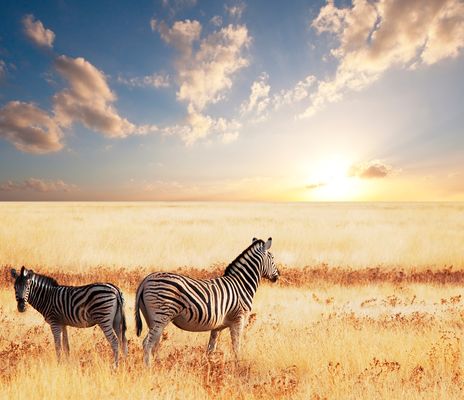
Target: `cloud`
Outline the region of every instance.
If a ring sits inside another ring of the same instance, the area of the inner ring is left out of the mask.
[[[192,21],[188,19],[184,21],[176,21],[171,28],[163,21],[157,22],[158,21],[152,18],[151,23],[152,30],[157,31],[165,42],[176,48],[180,53],[183,59],[186,59],[192,55],[192,46],[193,42],[199,40],[202,28],[201,24],[197,21]]]
[[[4,61],[2,60],[0,60],[0,82],[5,78],[6,74],[6,65]]]
[[[464,3],[458,0],[380,0],[376,2],[368,0],[355,0],[352,6],[347,8],[338,8],[332,0],[328,1],[311,24],[317,33],[328,33],[334,35],[338,42],[338,47],[332,48],[331,53],[338,61],[338,66],[333,78],[319,82],[317,90],[311,97],[311,106],[300,116],[305,117],[312,115],[329,103],[341,100],[346,91],[363,89],[380,78],[384,72],[392,68],[416,68],[422,65],[430,65],[446,58],[457,57],[464,44]]]
[[[246,27],[230,25],[216,32],[211,34],[201,41],[199,49],[195,53],[192,59],[182,58],[177,65],[179,83],[178,100],[186,101],[197,110],[201,111],[206,105],[219,101],[222,97],[224,91],[232,87],[232,75],[240,69],[248,65],[248,60],[242,56],[242,52],[250,41]]]
[[[55,60],[55,67],[58,72],[68,83],[69,87],[55,94],[53,98],[54,110],[58,124],[64,127],[69,127],[74,123],[79,122],[89,129],[99,132],[108,137],[115,138],[121,138],[133,134],[143,134],[150,130],[149,126],[138,127],[119,115],[113,104],[116,100],[116,96],[108,86],[104,73],[83,58],[72,58],[62,55]],[[158,128],[152,127],[153,131]]]
[[[89,129],[99,132],[110,138],[119,138],[134,134],[145,134],[159,130],[155,125],[135,125],[120,116],[112,105],[116,100],[116,96],[108,86],[105,75],[91,64],[81,57],[76,59],[60,56],[55,61],[55,68],[62,77],[67,80],[69,87],[53,95],[53,114],[49,114],[32,103],[12,101],[0,109],[0,137],[5,139],[14,145],[18,150],[29,153],[42,154],[59,151],[63,148],[63,128],[68,128],[74,123],[80,122]]]
[[[239,19],[241,18],[244,11],[245,11],[246,5],[245,3],[241,1],[237,1],[237,3],[233,5],[229,6],[225,5],[224,7],[226,12],[228,13],[230,17],[234,18]]]
[[[6,183],[0,184],[0,192],[23,191],[31,191],[44,193],[55,192],[71,192],[77,190],[77,186],[73,184],[68,184],[61,180],[51,181],[53,180],[46,180],[34,178],[28,178],[21,182],[7,181]]]
[[[120,83],[133,87],[148,87],[161,88],[165,88],[170,86],[170,77],[166,74],[154,73],[154,74],[142,77],[138,77],[126,78],[119,76],[117,80]]]
[[[363,178],[367,179],[376,178],[384,178],[392,175],[392,174],[400,172],[400,170],[395,170],[392,166],[385,163],[380,160],[372,160],[367,162],[353,165],[350,169],[348,173],[349,176]]]
[[[254,121],[257,122],[267,119],[269,109],[277,110],[284,106],[291,105],[301,101],[309,96],[309,88],[315,83],[316,79],[313,75],[309,75],[301,81],[297,82],[295,86],[291,88],[271,95],[271,87],[268,82],[269,76],[264,72],[251,86],[249,98],[240,105],[240,112],[242,116],[253,114],[255,117]]]
[[[29,153],[42,154],[51,152],[55,152],[62,149],[63,145],[61,141],[63,136],[60,127],[50,115],[33,104],[16,101],[11,101],[2,108],[0,108],[0,136],[14,145],[18,150]]]
[[[228,129],[232,126],[237,126],[236,122],[227,121],[223,118],[215,119],[205,114],[204,109],[210,104],[216,103],[224,97],[224,93],[232,87],[232,77],[239,70],[248,65],[248,61],[242,54],[250,42],[247,27],[240,25],[229,25],[218,30],[201,39],[202,25],[197,21],[176,21],[170,28],[165,22],[152,21],[152,28],[158,32],[163,40],[179,52],[175,62],[176,76],[176,81],[178,85],[177,100],[187,103],[187,110],[186,125],[176,126],[166,129],[170,132],[178,132],[185,142],[189,145],[213,133],[218,133],[229,141],[238,135],[237,131]]]
[[[235,132],[227,132],[222,134],[221,139],[222,143],[227,144],[231,143],[237,140],[239,135],[239,132],[237,131],[233,131]]]
[[[274,95],[273,102],[274,108],[277,109],[285,105],[291,105],[295,103],[303,100],[309,96],[309,88],[315,84],[316,80],[315,76],[309,74],[307,77],[297,83],[293,88],[286,90],[282,90],[277,94]]]
[[[55,33],[49,29],[45,28],[41,21],[35,20],[34,16],[29,14],[29,15],[24,16],[22,20],[24,32],[27,37],[38,46],[52,48],[55,37]]]
[[[270,103],[270,99],[269,95],[271,87],[268,83],[269,76],[264,72],[257,81],[253,82],[251,88],[251,92],[249,97],[246,101],[241,104],[240,108],[241,114],[248,114],[252,112],[256,113],[257,116],[261,116],[267,109]]]
[[[215,26],[218,27],[222,26],[223,24],[223,20],[221,16],[217,15],[215,15],[210,19],[210,23]]]
[[[197,141],[205,138],[211,135],[215,135],[219,137],[222,143],[227,144],[233,142],[238,138],[241,125],[237,120],[228,120],[224,118],[219,118],[215,119],[210,116],[191,110],[190,110],[186,118],[185,124],[171,126],[163,129],[163,133],[167,135],[175,135],[180,137],[187,146],[191,146]]]
[[[327,185],[325,182],[319,182],[315,183],[311,183],[305,186],[306,189],[309,190],[313,190],[318,188],[323,187]]]

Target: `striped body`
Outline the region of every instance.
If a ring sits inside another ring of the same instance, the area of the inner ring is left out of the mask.
[[[230,328],[235,353],[238,358],[239,340],[251,310],[253,298],[262,277],[275,281],[279,275],[271,253],[267,251],[271,244],[270,239],[266,244],[261,240],[254,240],[252,244],[229,265],[222,277],[206,280],[200,280],[173,273],[159,272],[148,275],[142,282],[137,290],[135,307],[136,317],[137,335],[141,334],[142,324],[140,316],[141,311],[149,328],[148,334],[144,341],[145,360],[148,364],[151,349],[158,344],[162,331],[169,322],[184,330],[191,331],[212,331],[208,351],[214,350],[218,333],[225,328]]]
[[[33,278],[33,281],[28,302],[38,311],[43,315],[46,322],[51,323],[57,323],[64,325],[80,328],[92,327],[102,321],[108,314],[113,315],[118,307],[118,303],[122,302],[121,294],[118,288],[111,284],[92,284],[84,286],[54,286],[49,287],[43,286]]]
[[[199,280],[173,273],[158,272],[150,275],[144,280],[143,303],[148,304],[162,303],[157,305],[157,320],[152,322],[161,322],[164,315],[171,315],[173,311],[176,315],[172,320],[173,324],[184,330],[198,332],[227,327],[234,321],[238,313],[242,311],[251,311],[252,293],[245,292],[241,283],[236,277],[226,276],[209,280]],[[147,320],[147,315],[143,314]]]
[[[127,351],[127,341],[125,337],[126,324],[123,307],[124,303],[121,291],[114,285],[107,283],[97,283],[84,286],[60,286],[54,279],[28,271],[23,267],[19,275],[12,269],[12,275],[16,278],[15,285],[16,298],[18,305],[18,311],[25,312],[27,302],[43,315],[46,322],[50,324],[55,341],[55,346],[58,358],[60,358],[62,339],[63,335],[63,343],[66,353],[70,352],[67,335],[66,326],[84,328],[99,325],[112,346],[115,364],[118,364],[118,339],[125,354]]]

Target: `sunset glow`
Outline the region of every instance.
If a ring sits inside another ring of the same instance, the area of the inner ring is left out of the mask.
[[[227,2],[193,1],[126,2],[64,3],[58,6],[52,1],[25,4],[9,0],[2,3],[0,37],[0,200],[219,200],[274,201],[430,201],[464,201],[464,115],[461,108],[464,101],[464,4],[458,0],[416,2],[408,0],[279,2],[231,0]]]

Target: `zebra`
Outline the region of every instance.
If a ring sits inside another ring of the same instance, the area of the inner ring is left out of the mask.
[[[126,324],[124,309],[124,301],[122,293],[116,286],[109,283],[96,283],[83,286],[60,286],[54,278],[39,274],[27,269],[23,266],[18,274],[15,269],[11,269],[11,275],[15,280],[14,285],[18,312],[25,312],[28,303],[43,315],[44,319],[50,326],[54,339],[56,355],[60,362],[62,343],[67,357],[69,353],[69,346],[67,330],[67,326],[82,328],[91,327],[97,324],[101,328],[112,348],[114,359],[114,365],[118,367],[118,340],[125,357],[127,353],[127,340],[125,336]]]
[[[212,279],[195,279],[175,273],[157,272],[148,275],[141,283],[136,291],[135,308],[136,334],[140,337],[142,330],[142,321],[140,315],[141,310],[149,329],[148,333],[143,341],[144,359],[146,365],[150,365],[150,353],[157,350],[164,328],[172,321],[174,325],[181,329],[194,332],[211,331],[206,351],[208,355],[216,349],[217,340],[221,331],[226,328],[230,329],[231,338],[236,361],[239,359],[240,342],[242,334],[252,308],[252,301],[260,281],[263,277],[275,282],[279,276],[279,272],[275,264],[273,255],[268,251],[272,243],[272,237],[265,241],[253,238],[251,245],[247,248],[226,268],[223,276]]]

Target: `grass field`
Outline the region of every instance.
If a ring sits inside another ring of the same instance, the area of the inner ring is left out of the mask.
[[[292,267],[316,266],[324,263],[332,267],[348,267],[356,269],[369,267],[435,269],[447,266],[464,267],[464,203],[310,203],[141,203],[0,203],[0,265],[26,265],[44,267],[51,271],[81,272],[92,270],[97,266],[120,267],[127,269],[149,268],[168,269],[182,267],[209,268],[212,264],[230,262],[249,242],[253,236],[263,238],[274,237],[273,252],[280,263]]]
[[[96,203],[2,203],[0,209],[0,262],[3,267],[0,279],[0,396],[5,399],[80,398],[256,399],[271,398],[322,399],[462,399],[464,395],[463,323],[464,307],[462,288],[464,281],[464,204],[306,204]],[[184,332],[172,326],[168,327],[157,361],[147,370],[142,363],[141,339],[135,336],[133,316],[134,292],[139,281],[149,270],[176,269],[197,277],[215,276],[247,245],[253,236],[274,237],[273,252],[282,269],[282,280],[276,284],[264,283],[258,290],[243,347],[243,359],[237,366],[233,360],[229,334],[224,331],[219,342],[219,350],[208,360],[204,354],[209,334]],[[99,328],[70,329],[71,357],[60,364],[56,363],[51,332],[39,314],[31,308],[23,315],[17,312],[8,268],[25,264],[41,272],[52,274],[65,284],[79,284],[97,280],[112,281],[125,292],[128,322],[129,356],[116,372],[112,369],[110,348]]]

